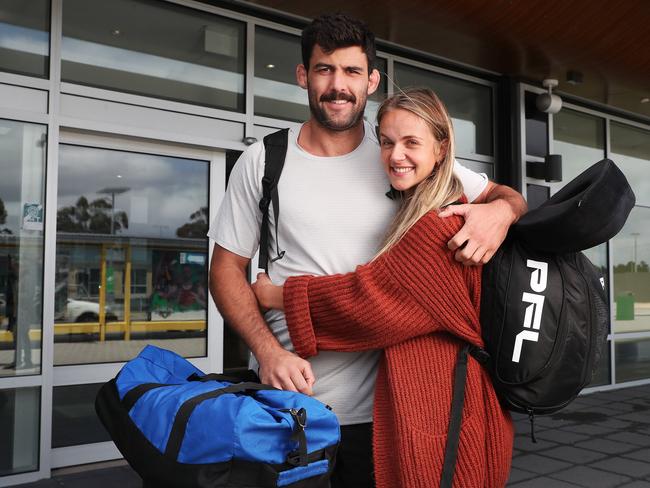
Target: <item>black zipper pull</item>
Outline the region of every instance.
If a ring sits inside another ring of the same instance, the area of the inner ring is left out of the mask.
[[[535,436],[534,429],[534,413],[532,409],[527,409],[528,413],[529,419],[531,426],[531,438],[533,443],[537,443]]]

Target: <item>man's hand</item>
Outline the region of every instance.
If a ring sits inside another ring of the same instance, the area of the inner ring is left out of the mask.
[[[488,263],[506,237],[509,227],[519,219],[527,210],[527,204],[520,194],[507,186],[499,185],[489,182],[486,188],[472,204],[452,205],[448,207],[440,213],[441,218],[453,215],[463,216],[465,223],[458,233],[448,242],[449,249],[455,252],[455,259],[466,265],[478,265]]]
[[[279,310],[284,310],[283,293],[283,287],[274,284],[266,273],[260,272],[257,276],[257,282],[252,283],[251,287],[257,299],[259,305],[262,310],[274,309]]]
[[[460,215],[465,219],[465,223],[458,233],[448,242],[448,248],[455,252],[455,259],[465,265],[478,265],[487,263],[492,257],[505,238],[510,226],[515,220],[514,216],[507,203],[499,199],[490,203],[480,204],[473,204],[451,205],[440,213],[440,217],[448,217],[452,215]]]
[[[281,347],[271,347],[262,354],[256,356],[260,366],[259,375],[261,382],[283,390],[296,391],[308,395],[313,395],[312,387],[315,381],[315,378],[310,363],[295,354],[285,350]]]

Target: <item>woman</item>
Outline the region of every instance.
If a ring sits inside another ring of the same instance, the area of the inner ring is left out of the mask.
[[[292,341],[298,354],[306,358],[316,355],[319,350],[354,351],[383,348],[375,389],[373,442],[376,484],[378,488],[431,488],[439,485],[446,442],[453,383],[453,373],[459,349],[466,343],[482,346],[479,316],[481,270],[477,267],[466,267],[455,261],[445,243],[463,226],[460,217],[439,218],[438,211],[448,205],[464,200],[461,184],[453,172],[454,151],[452,123],[444,106],[430,89],[417,89],[388,98],[378,111],[381,158],[393,188],[401,193],[401,207],[378,254],[371,263],[358,267],[354,273],[320,277],[302,276],[289,278],[283,287],[273,285],[266,275],[260,275],[254,289],[261,307],[284,309]],[[469,359],[466,390],[454,486],[475,487],[501,487],[507,483],[512,451],[513,431],[510,415],[501,408],[487,372],[475,360]]]

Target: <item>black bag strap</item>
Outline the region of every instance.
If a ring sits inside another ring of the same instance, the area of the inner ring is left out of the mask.
[[[262,220],[260,232],[259,262],[258,266],[268,273],[269,255],[269,207],[272,203],[275,226],[276,257],[269,261],[273,262],[283,258],[285,251],[280,251],[278,239],[279,201],[277,186],[285,161],[288,143],[288,129],[283,129],[266,136],[263,140],[265,149],[265,155],[264,176],[262,180],[262,197],[259,203],[259,207],[262,212]]]
[[[124,395],[122,399],[122,403],[127,412],[131,410],[135,404],[144,394],[153,389],[170,386],[176,386],[172,384],[163,383],[144,383],[135,387],[130,390]]]
[[[176,460],[180,451],[189,419],[195,408],[204,401],[209,399],[213,399],[228,393],[241,393],[250,391],[271,390],[276,390],[272,386],[249,382],[244,382],[236,384],[202,393],[185,401],[176,413],[164,454]]]
[[[453,391],[445,452],[440,484],[440,488],[452,488],[458,451],[463,408],[467,373],[468,354],[475,358],[478,362],[485,366],[489,360],[489,354],[484,350],[476,346],[469,344],[465,344],[461,349],[458,354],[454,375]]]
[[[309,462],[307,447],[307,441],[305,432],[305,428],[307,424],[307,413],[304,408],[296,409],[282,409],[279,411],[290,413],[294,421],[294,428],[291,440],[297,442],[299,446],[297,450],[290,452],[286,459],[288,463],[294,466],[307,466]]]
[[[187,381],[195,381],[202,382],[215,381],[232,383],[249,382],[260,382],[258,375],[252,370],[246,370],[244,371],[233,371],[226,374],[212,373],[201,376],[196,373],[192,373],[187,379]]]

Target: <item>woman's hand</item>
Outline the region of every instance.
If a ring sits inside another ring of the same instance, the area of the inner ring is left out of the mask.
[[[251,285],[261,309],[271,309],[284,310],[283,295],[283,287],[281,286],[274,285],[267,274],[263,273],[258,273],[256,282]]]

